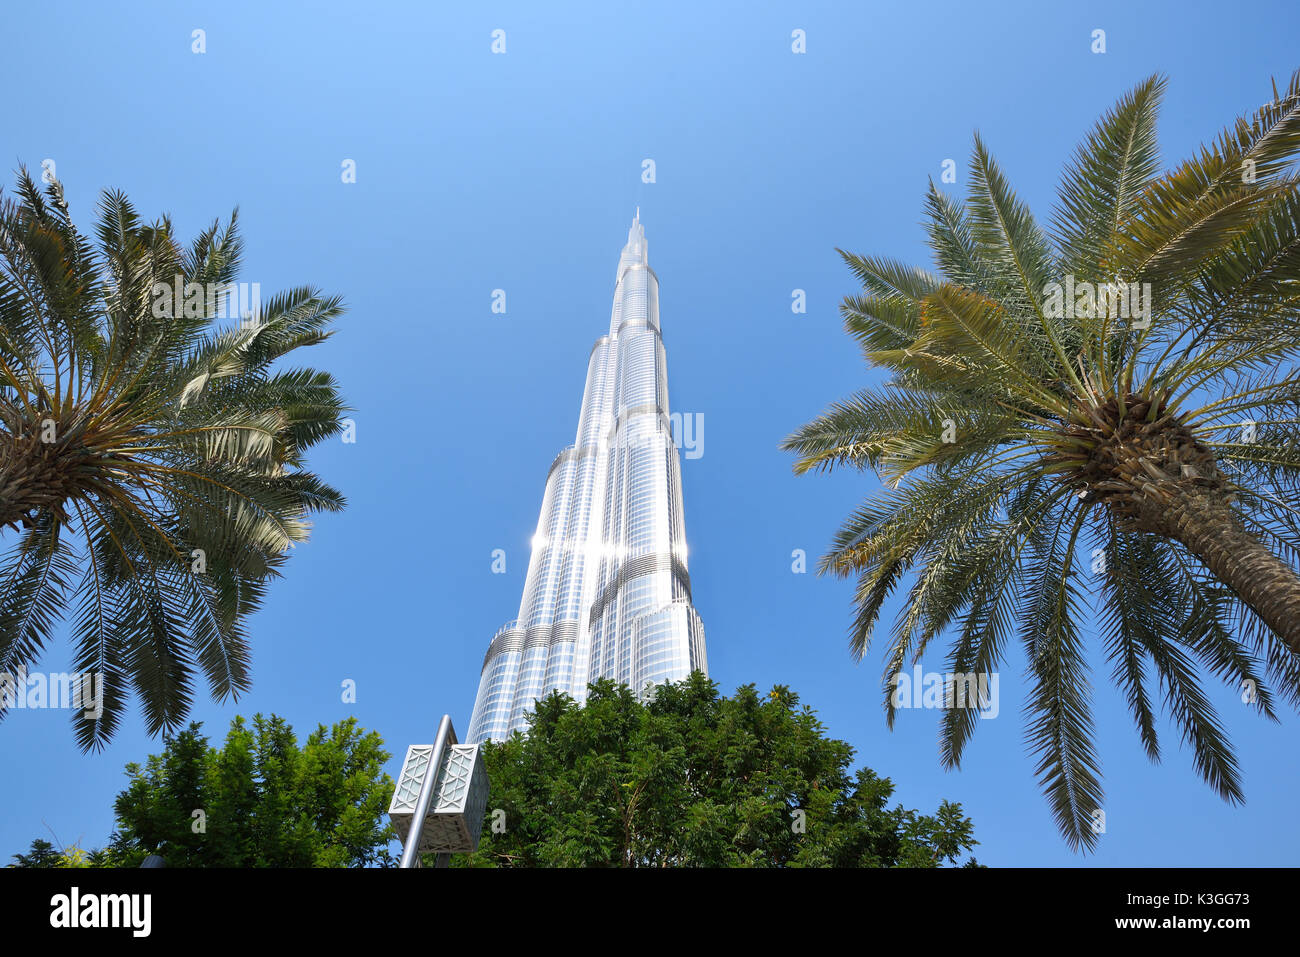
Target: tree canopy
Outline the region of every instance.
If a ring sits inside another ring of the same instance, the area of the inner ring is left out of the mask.
[[[200,672],[216,701],[236,698],[251,685],[247,622],[285,565],[290,547],[308,540],[313,512],[342,510],[344,497],[305,466],[307,450],[345,430],[345,406],[331,374],[306,367],[281,368],[329,337],[343,302],[302,286],[261,299],[260,284],[236,283],[243,249],[236,216],[209,226],[187,246],[178,241],[169,218],[146,223],[122,192],[104,192],[89,236],[74,225],[59,180],[40,188],[24,170],[18,177],[16,199],[0,198],[0,529],[0,588],[0,674],[32,668],[64,620],[72,637],[75,672],[95,675],[95,707],[75,712],[73,730],[82,749],[102,748],[116,731],[130,696],[138,697],[150,735],[182,728]]]
[[[222,749],[211,747],[198,722],[169,739],[163,753],[150,756],[144,765],[127,764],[129,783],[114,802],[118,828],[103,851],[59,856],[45,841],[36,840],[27,855],[15,855],[16,866],[75,866],[84,859],[89,865],[138,867],[149,854],[160,854],[168,867],[356,867],[391,864],[388,846],[395,834],[383,818],[394,786],[382,767],[390,757],[377,733],[359,728],[355,718],[316,728],[300,746],[292,728],[282,717],[258,715],[249,724],[240,716],[233,721]]]
[[[776,686],[764,697],[747,684],[730,697],[719,696],[716,684],[697,672],[680,683],[657,686],[651,699],[642,702],[630,689],[605,679],[593,683],[585,707],[558,693],[536,703],[529,732],[483,746],[491,790],[479,851],[453,858],[454,866],[571,867],[932,867],[956,862],[976,844],[972,824],[959,805],[944,800],[932,816],[889,804],[894,784],[865,767],[852,772],[853,747],[827,736],[819,719],[788,687]]]
[[[1245,799],[1237,757],[1203,683],[1220,678],[1257,713],[1276,721],[1276,702],[1300,704],[1300,356],[1300,81],[1300,73],[1168,171],[1161,171],[1156,122],[1166,80],[1152,75],[1125,95],[1088,131],[1062,175],[1055,211],[1043,226],[1015,191],[983,140],[975,137],[965,201],[931,186],[924,203],[934,272],[881,256],[841,255],[863,288],[843,301],[844,323],[877,382],[835,405],[785,440],[800,472],[847,467],[873,471],[882,482],[838,530],[820,570],[857,579],[850,648],[865,655],[887,601],[907,583],[888,641],[880,690],[889,722],[893,722],[895,678],[944,636],[948,673],[983,677],[999,673],[1015,643],[1023,647],[1029,745],[1056,821],[1073,848],[1093,848],[1104,796],[1092,714],[1091,650],[1124,697],[1146,755],[1159,760],[1158,716],[1163,704],[1205,781],[1230,803]],[[942,718],[941,761],[956,768],[978,723],[975,708],[950,708]]]

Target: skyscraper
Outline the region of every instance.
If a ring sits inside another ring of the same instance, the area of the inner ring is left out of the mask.
[[[525,717],[537,699],[557,689],[585,702],[588,682],[606,676],[642,692],[647,685],[683,679],[693,670],[707,671],[703,625],[692,603],[685,541],[679,458],[670,421],[665,352],[660,330],[657,277],[648,264],[647,245],[638,210],[619,261],[609,330],[591,349],[575,441],[556,456],[548,473],[518,617],[498,630],[487,651],[467,740],[473,744],[526,728]]]

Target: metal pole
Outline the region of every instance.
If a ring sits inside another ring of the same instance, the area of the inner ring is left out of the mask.
[[[413,868],[421,866],[418,850],[421,840],[423,829],[441,766],[443,753],[448,742],[455,743],[450,716],[445,714],[441,720],[432,749],[429,768],[422,785],[410,826],[407,840],[400,863],[400,868]]]

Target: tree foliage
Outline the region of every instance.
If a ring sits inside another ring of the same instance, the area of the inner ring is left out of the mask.
[[[307,449],[342,430],[343,404],[330,374],[304,367],[281,369],[279,361],[328,338],[342,302],[302,286],[261,301],[236,294],[242,250],[236,215],[212,225],[184,247],[166,218],[147,224],[119,191],[103,194],[91,238],[75,227],[58,180],[41,190],[23,170],[13,199],[0,199],[0,526],[11,528],[0,551],[0,673],[32,666],[62,619],[70,622],[76,671],[98,674],[104,706],[95,718],[75,717],[74,732],[83,749],[102,747],[117,728],[130,695],[138,696],[150,734],[177,731],[188,713],[199,672],[217,701],[236,697],[250,686],[247,622],[284,564],[290,547],[307,539],[312,512],[341,510],[344,498],[304,466]],[[233,315],[246,301],[251,315]]]
[[[660,685],[644,704],[628,688],[603,679],[593,684],[585,707],[558,693],[536,703],[528,733],[483,746],[492,793],[478,852],[452,858],[460,866],[543,867],[930,867],[955,862],[976,844],[972,824],[959,805],[944,801],[933,816],[890,805],[893,783],[866,768],[850,771],[854,751],[846,742],[826,737],[823,726],[791,690],[779,685],[764,697],[748,684],[729,698],[717,695],[717,685],[697,672],[681,683]]]
[[[250,726],[241,716],[233,721],[222,749],[211,747],[198,722],[169,739],[163,752],[125,768],[130,781],[114,802],[117,828],[107,847],[85,857],[89,865],[138,867],[149,854],[162,855],[167,867],[353,867],[392,865],[388,847],[394,831],[383,819],[394,785],[382,767],[389,758],[379,734],[359,728],[353,717],[327,728],[320,724],[301,745],[283,717],[256,715]],[[51,862],[53,850],[38,840],[27,855],[16,855],[17,866],[79,866]]]
[[[1094,847],[1093,816],[1103,797],[1091,706],[1088,625],[1098,624],[1101,662],[1126,699],[1145,751],[1159,759],[1156,714],[1163,703],[1204,779],[1227,801],[1244,799],[1237,758],[1201,680],[1219,677],[1258,712],[1275,721],[1274,694],[1300,706],[1300,282],[1300,77],[1168,172],[1159,171],[1156,119],[1166,80],[1153,75],[1124,96],[1088,133],[1064,173],[1050,227],[1042,228],[978,136],[974,141],[965,202],[930,187],[925,206],[936,272],[877,257],[841,253],[864,290],[843,302],[844,326],[885,380],[837,404],[786,440],[800,471],[846,467],[874,470],[884,485],[845,520],[820,570],[857,579],[850,649],[864,655],[889,596],[910,581],[889,641],[880,691],[892,724],[894,678],[945,634],[949,672],[988,675],[1000,669],[1015,641],[1027,659],[1028,742],[1058,825],[1072,847]],[[942,725],[941,760],[957,767],[977,723],[974,709],[949,709]]]
[[[32,843],[26,854],[21,853],[13,855],[13,863],[10,867],[31,868],[52,868],[64,866],[65,856],[48,841],[37,837]]]

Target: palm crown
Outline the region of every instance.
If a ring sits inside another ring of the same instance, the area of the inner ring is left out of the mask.
[[[279,357],[325,339],[342,303],[303,287],[272,296],[255,314],[222,324],[241,257],[236,215],[203,231],[187,249],[177,244],[169,220],[145,225],[121,193],[103,195],[93,243],[75,229],[57,180],[42,190],[22,170],[15,198],[0,203],[0,526],[10,527],[0,570],[0,673],[14,673],[34,662],[64,614],[69,612],[77,673],[98,673],[103,695],[100,715],[73,714],[76,737],[83,748],[103,746],[116,728],[132,688],[139,696],[150,734],[177,728],[188,712],[196,666],[219,700],[249,687],[249,649],[244,626],[293,544],[307,539],[309,512],[342,508],[342,496],[302,466],[304,450],[341,430],[342,403],[331,375],[309,369],[273,369]]]
[[[1049,230],[1040,227],[976,137],[964,204],[930,187],[925,203],[937,274],[884,259],[841,254],[865,289],[842,305],[846,328],[889,379],[842,402],[786,439],[801,471],[842,466],[874,469],[885,482],[840,528],[821,570],[858,577],[851,645],[862,656],[887,597],[911,575],[887,654],[884,688],[888,721],[894,721],[893,679],[941,633],[951,638],[946,660],[952,674],[986,674],[1000,668],[1014,634],[1028,659],[1028,740],[1058,825],[1073,847],[1095,846],[1094,813],[1102,804],[1099,762],[1093,746],[1085,625],[1093,616],[1111,678],[1122,689],[1149,757],[1160,757],[1150,671],[1201,775],[1228,801],[1242,799],[1239,770],[1219,719],[1200,684],[1203,670],[1241,686],[1244,700],[1273,718],[1273,687],[1293,705],[1300,704],[1300,528],[1296,489],[1300,471],[1300,373],[1300,186],[1290,165],[1300,147],[1300,71],[1286,89],[1172,171],[1159,174],[1155,115],[1166,82],[1153,76],[1121,99],[1093,128],[1065,171]],[[941,758],[956,767],[979,711],[948,707],[941,721]]]

